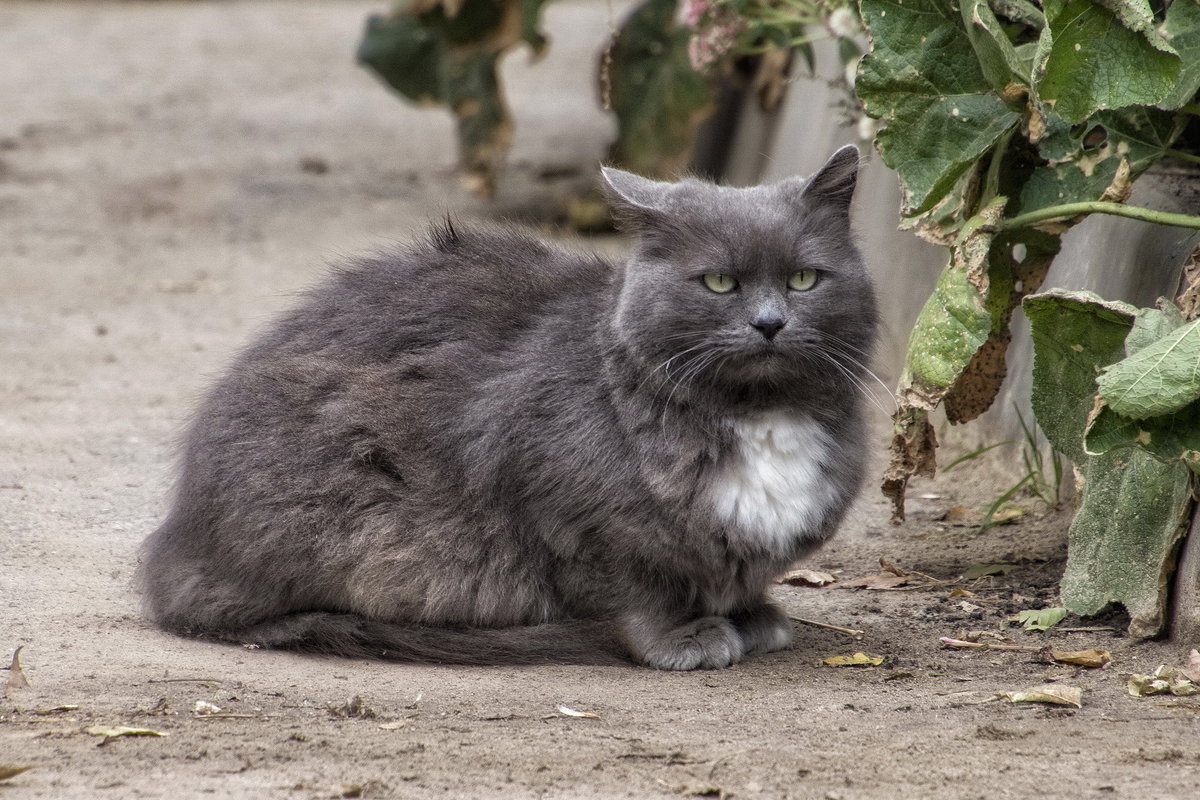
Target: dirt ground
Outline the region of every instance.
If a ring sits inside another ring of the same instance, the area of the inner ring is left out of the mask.
[[[1200,784],[1200,704],[1189,698],[1132,698],[1124,689],[1127,675],[1183,662],[1191,642],[1138,642],[1121,635],[1122,619],[1067,620],[1049,633],[1026,633],[1006,620],[1018,610],[1052,604],[1065,552],[1065,517],[1024,498],[1025,517],[981,534],[937,519],[956,505],[976,506],[999,493],[985,467],[913,488],[909,522],[891,528],[883,502],[869,490],[841,536],[807,566],[839,573],[843,583],[879,571],[878,559],[930,576],[887,590],[779,586],[775,593],[793,615],[862,630],[861,639],[798,622],[795,648],[717,672],[672,674],[631,667],[439,668],[316,658],[183,640],[160,633],[142,620],[130,581],[138,544],[164,512],[174,440],[198,393],[238,346],[332,260],[417,231],[450,208],[466,219],[497,214],[456,188],[450,122],[439,112],[413,110],[392,99],[350,58],[365,15],[385,4],[357,2],[8,2],[0,9],[0,658],[20,647],[29,688],[13,688],[0,703],[0,765],[33,767],[0,783],[0,798],[658,797],[821,798],[1195,798]],[[499,208],[512,215],[535,208],[588,181],[610,131],[578,66],[591,57],[608,24],[603,0],[563,0],[550,8],[551,55],[535,67],[516,57],[509,72],[520,135]],[[971,631],[999,633],[1012,643],[1111,650],[1113,663],[1100,671],[1047,663],[1030,652],[945,650],[938,639]],[[990,697],[1049,682],[1083,688],[1082,708],[1015,703]],[[881,666],[831,667],[821,660],[858,651],[885,657]],[[149,728],[166,736],[104,738],[89,727]],[[1006,576],[960,579],[972,564],[1015,564]],[[619,250],[619,241],[600,238],[584,245]],[[221,708],[220,713],[195,714],[198,701]]]

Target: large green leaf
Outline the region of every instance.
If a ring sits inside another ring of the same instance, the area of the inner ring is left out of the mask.
[[[1036,88],[1039,99],[1052,107],[1056,113],[1069,123],[1083,122],[1098,110],[1140,105],[1152,106],[1165,100],[1173,90],[1181,71],[1181,59],[1145,27],[1140,31],[1126,26],[1112,11],[1091,0],[1068,0],[1056,14],[1047,3],[1047,28],[1042,40],[1051,42]],[[1129,13],[1122,15],[1135,25],[1142,14],[1131,4],[1126,4]]]
[[[1133,325],[1137,310],[1126,303],[1107,301],[1091,293],[1051,290],[1025,298],[1023,308],[1030,322],[1034,349],[1032,405],[1038,423],[1053,446],[1077,464],[1082,464],[1086,458],[1082,445],[1084,431],[1095,402],[1097,376],[1101,368],[1124,357],[1124,342]]]
[[[1116,413],[1106,406],[1099,409],[1089,425],[1084,442],[1086,452],[1090,455],[1100,455],[1119,448],[1139,448],[1165,462],[1179,461],[1195,472],[1200,472],[1200,402],[1194,402],[1173,413],[1142,420],[1136,420]]]
[[[947,195],[960,177],[1006,133],[1018,124],[1021,116],[998,95],[983,72],[957,7],[942,0],[862,0],[861,9],[871,34],[872,50],[862,61],[855,89],[869,114],[886,122],[876,139],[885,162],[899,173],[905,188],[906,214],[919,214],[931,208]]]
[[[1097,614],[1113,601],[1122,604],[1131,615],[1130,633],[1137,636],[1155,636],[1162,630],[1177,546],[1190,517],[1192,479],[1189,470],[1177,464],[1166,464],[1139,450],[1128,449],[1088,458],[1080,468],[1084,481],[1079,506],[1069,530],[1068,560],[1061,586],[1062,603],[1072,612],[1083,615]]]
[[[1008,85],[1015,82],[1026,86],[1030,83],[1029,66],[1019,55],[987,0],[960,0],[961,12],[964,28],[977,55],[982,72],[992,88],[998,92],[1003,92]]]
[[[1171,46],[1181,57],[1182,69],[1173,89],[1159,105],[1166,109],[1176,109],[1193,101],[1200,88],[1200,0],[1175,0],[1168,9],[1163,30]]]
[[[646,0],[623,24],[611,52],[611,104],[618,121],[618,136],[610,156],[617,164],[644,175],[656,177],[672,177],[686,166],[697,126],[712,110],[714,94],[710,80],[691,68],[686,51],[691,31],[674,22],[676,0]]]
[[[1200,319],[1182,326],[1124,359],[1107,367],[1097,381],[1100,396],[1114,412],[1136,420],[1159,416],[1175,412],[1200,397]]]

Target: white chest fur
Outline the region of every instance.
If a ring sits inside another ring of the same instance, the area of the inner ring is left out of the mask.
[[[836,491],[821,469],[830,454],[829,434],[812,419],[773,412],[737,420],[734,424],[737,441],[737,450],[721,467],[713,487],[713,502],[717,515],[744,537],[773,548],[782,547],[816,530],[825,514],[836,500]]]

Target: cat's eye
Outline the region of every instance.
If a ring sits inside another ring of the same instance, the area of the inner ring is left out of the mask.
[[[720,273],[707,273],[702,276],[705,287],[716,293],[723,294],[733,291],[737,286],[737,280],[731,275]]]
[[[818,277],[817,271],[812,269],[804,269],[792,274],[788,280],[788,288],[794,291],[806,291],[812,288],[816,284]]]

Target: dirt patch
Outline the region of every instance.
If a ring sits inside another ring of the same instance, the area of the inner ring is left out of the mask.
[[[494,214],[455,188],[451,126],[443,115],[406,109],[350,62],[362,19],[381,4],[355,2],[5,3],[0,12],[0,331],[0,662],[20,645],[28,689],[14,689],[0,706],[0,764],[34,767],[0,783],[0,797],[405,797],[1187,798],[1200,780],[1200,707],[1188,698],[1131,698],[1124,675],[1183,661],[1190,643],[1141,643],[1121,635],[1122,619],[1067,620],[1047,633],[1026,633],[1007,620],[1019,610],[1053,604],[1065,553],[1065,517],[1025,498],[1026,515],[981,534],[953,520],[999,494],[984,466],[911,488],[909,523],[891,528],[886,505],[869,490],[840,537],[807,565],[850,580],[880,572],[879,558],[918,577],[886,590],[780,586],[775,594],[793,615],[863,631],[861,639],[798,622],[796,647],[718,672],[670,674],[629,667],[438,668],[314,658],[183,640],[157,632],[141,619],[129,584],[138,544],[161,516],[169,484],[172,442],[202,386],[259,325],[338,256],[409,236],[451,207],[467,219]],[[501,201],[508,212],[531,208],[587,178],[611,130],[592,105],[590,79],[575,68],[606,35],[605,3],[564,0],[551,8],[551,56],[534,68],[514,59],[512,95],[523,103],[523,136]],[[951,650],[938,639],[996,633],[1011,643],[1111,650],[1109,668],[1088,670],[1045,661],[1038,653]],[[986,702],[992,695],[1048,682],[1082,687],[1082,708]],[[879,667],[830,667],[822,659],[859,652],[885,658]],[[978,564],[1006,564],[1007,574],[963,579]],[[105,736],[117,725],[169,735]],[[584,245],[616,250],[620,243],[596,239]]]

